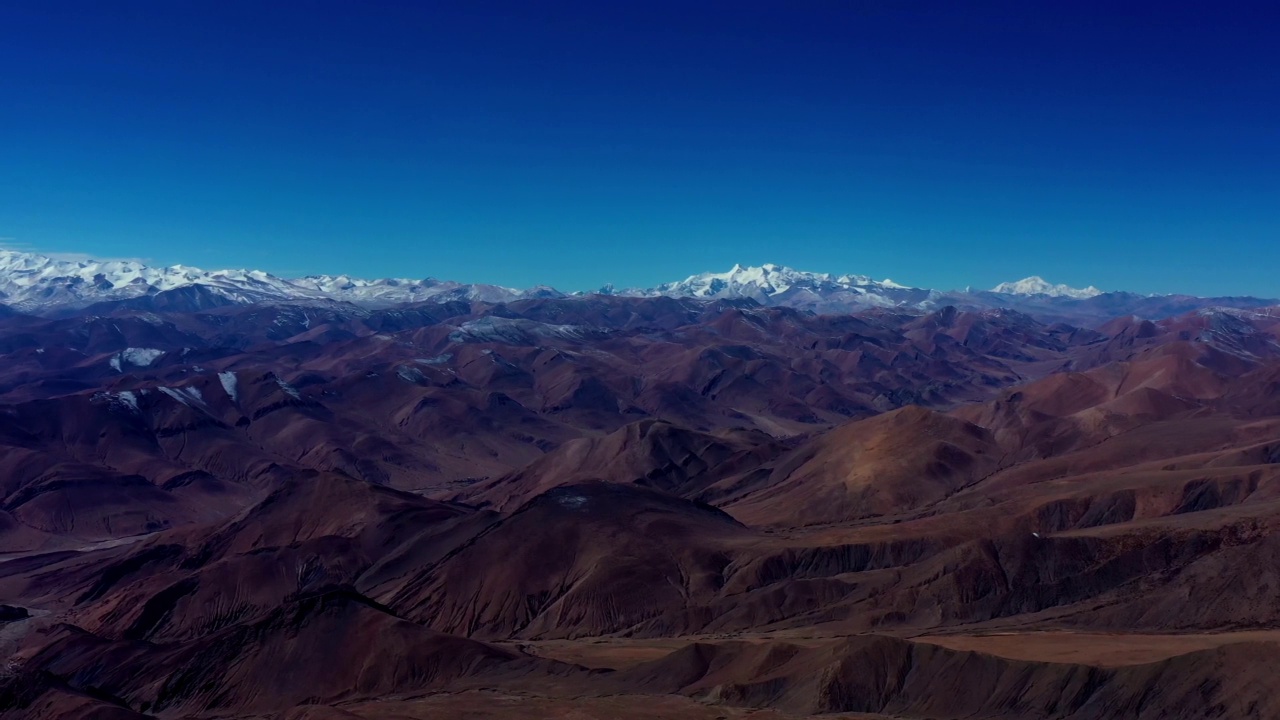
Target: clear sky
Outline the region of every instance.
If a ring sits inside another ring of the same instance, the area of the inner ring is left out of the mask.
[[[355,2],[2,0],[0,11],[0,235],[16,247],[207,267],[254,267],[291,275],[319,272],[419,277],[584,289],[604,284],[649,285],[731,265],[773,262],[810,270],[861,273],[924,287],[986,286],[1036,273],[1058,282],[1115,289],[1280,296],[1280,8],[1274,2],[793,0]]]

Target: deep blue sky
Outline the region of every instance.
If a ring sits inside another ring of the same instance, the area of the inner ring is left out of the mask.
[[[0,0],[0,236],[21,247],[214,267],[256,267],[286,274],[350,272],[584,289],[604,284],[647,285],[733,264],[782,263],[809,270],[864,273],[928,287],[986,286],[1031,274],[1110,289],[1280,296],[1280,21],[1274,2],[915,2],[908,0],[677,2],[345,2]]]

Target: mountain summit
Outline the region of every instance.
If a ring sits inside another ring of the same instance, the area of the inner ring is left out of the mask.
[[[847,291],[864,294],[891,290],[912,290],[890,280],[877,281],[867,276],[850,274],[842,275],[808,272],[774,264],[746,267],[736,264],[729,271],[721,273],[703,273],[691,276],[682,281],[666,283],[650,289],[634,289],[618,293],[640,296],[656,296],[710,298],[749,298],[765,302],[772,298],[802,291],[818,292]]]
[[[1039,295],[1062,298],[1085,299],[1100,295],[1104,292],[1092,286],[1081,289],[1074,288],[1064,284],[1053,284],[1038,276],[1031,276],[1018,281],[1001,283],[991,290],[995,293],[1028,296]]]

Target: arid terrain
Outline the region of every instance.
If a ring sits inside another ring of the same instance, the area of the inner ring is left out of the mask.
[[[331,300],[222,304],[191,290],[35,315],[9,310],[0,319],[0,605],[0,718],[18,720],[574,718],[790,719],[794,718],[1280,718],[1280,308],[1183,307],[1147,318],[946,306],[930,311],[884,308],[832,314],[743,300],[603,296],[427,301],[373,309]]]

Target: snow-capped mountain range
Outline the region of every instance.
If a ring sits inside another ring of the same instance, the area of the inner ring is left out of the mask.
[[[432,279],[359,279],[344,275],[283,278],[258,270],[206,271],[187,266],[153,267],[134,261],[63,259],[12,250],[0,250],[0,303],[21,312],[42,313],[78,309],[105,302],[126,301],[151,304],[152,309],[193,309],[223,305],[270,302],[347,303],[368,307],[383,307],[414,302],[460,300],[504,303],[520,299],[596,295],[714,299],[749,299],[765,305],[785,306],[820,312],[847,312],[871,308],[928,310],[946,305],[1016,308],[1057,315],[1090,302],[1104,312],[1086,314],[1123,314],[1151,306],[1206,307],[1214,303],[1186,296],[1163,296],[1164,300],[1127,293],[1105,293],[1095,287],[1077,288],[1047,282],[1038,276],[1001,284],[989,291],[942,291],[917,288],[860,275],[805,272],[769,263],[755,268],[736,265],[727,272],[700,274],[652,288],[617,289],[609,285],[595,292],[568,294],[543,286],[523,290],[483,284],[468,284]],[[1250,298],[1218,298],[1220,306],[1257,307],[1275,302]]]
[[[496,302],[561,293],[549,288],[518,290],[491,285],[459,283],[428,278],[421,280],[399,279],[364,280],[345,276],[318,275],[288,280],[259,270],[228,270],[206,271],[188,266],[152,267],[129,260],[67,260],[11,250],[0,250],[0,302],[23,312],[62,307],[81,307],[104,301],[136,299],[187,288],[199,288],[232,304],[274,301],[342,301],[378,306],[442,299],[460,299]]]

